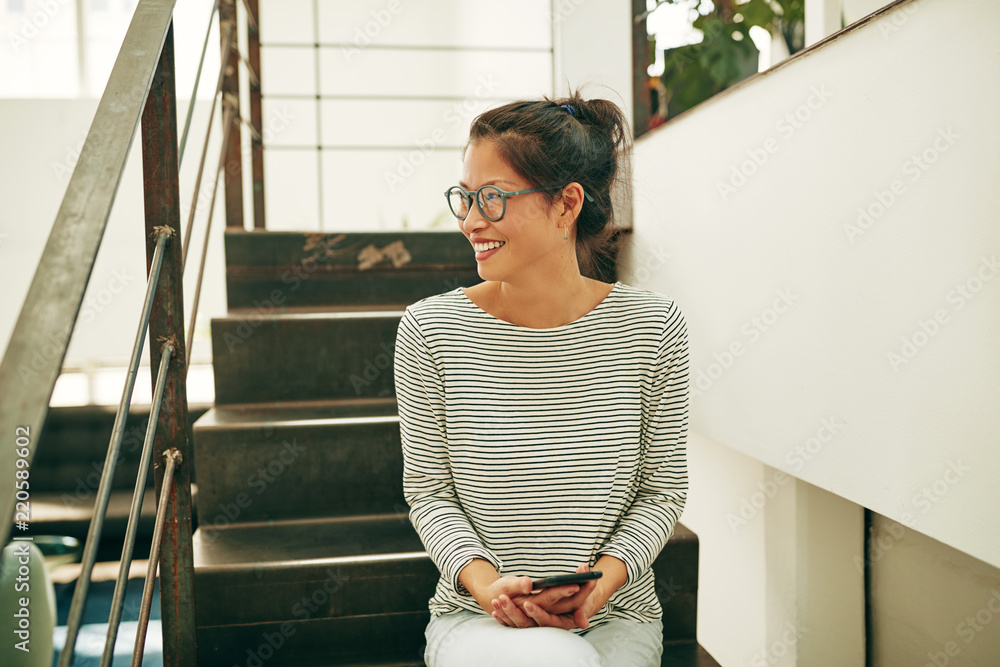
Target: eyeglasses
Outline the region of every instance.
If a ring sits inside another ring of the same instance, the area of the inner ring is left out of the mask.
[[[460,220],[465,220],[471,208],[471,202],[474,197],[479,211],[484,218],[492,222],[499,221],[505,213],[506,207],[506,201],[508,197],[537,192],[560,189],[559,187],[549,187],[528,189],[511,192],[505,191],[495,185],[485,185],[475,191],[470,191],[458,186],[451,187],[444,193],[453,214]],[[592,202],[593,198],[589,194],[585,193],[587,200]]]

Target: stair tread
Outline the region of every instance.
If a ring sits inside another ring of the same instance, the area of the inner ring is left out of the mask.
[[[194,537],[194,560],[196,569],[233,569],[284,566],[303,561],[323,562],[356,561],[374,557],[428,558],[418,536],[409,521],[407,512],[394,514],[325,518],[239,524],[217,530],[210,541],[202,539],[199,530]]]
[[[209,542],[203,539],[199,530],[194,537],[194,560],[196,568],[223,569],[259,568],[270,566],[287,566],[299,561],[324,561],[363,560],[373,557],[428,558],[419,537],[409,521],[407,511],[392,514],[318,518],[294,520],[241,523],[217,529]],[[696,536],[681,523],[677,523],[670,544],[697,540]]]
[[[377,417],[398,419],[397,403],[395,397],[323,399],[318,400],[216,405],[194,424],[194,428],[199,429],[247,427],[256,427],[264,424],[279,425],[290,423],[315,422],[318,426],[330,420],[363,419]]]
[[[684,642],[665,642],[660,667],[720,667],[719,663],[698,643],[694,641]],[[422,660],[413,660],[411,656],[389,653],[381,657],[375,656],[359,661],[344,662],[338,660],[332,662],[329,658],[314,660],[300,660],[296,663],[304,667],[426,667],[426,663]]]
[[[392,305],[385,306],[379,304],[375,305],[366,305],[355,308],[325,307],[307,307],[285,308],[278,310],[260,310],[253,308],[243,308],[229,309],[226,315],[217,316],[212,318],[212,323],[239,322],[261,319],[270,321],[275,320],[300,320],[305,319],[316,320],[367,319],[382,318],[397,319],[403,316],[407,304],[402,306]]]
[[[719,663],[696,641],[688,642],[668,642],[664,644],[664,650],[661,660],[661,667],[720,667]]]
[[[362,272],[405,269],[458,267],[476,269],[474,254],[468,240],[452,231],[392,231],[316,232],[256,230],[226,230],[227,269],[236,269],[279,266],[310,259],[309,268],[322,269],[342,268]],[[381,248],[393,243],[402,244],[409,257],[398,257],[399,264],[395,265],[385,257],[370,256],[366,262],[376,261],[363,269],[359,256],[369,246]]]
[[[82,524],[85,532],[92,516],[96,500],[97,490],[93,489],[91,494],[85,498],[74,497],[69,493],[45,492],[34,492],[31,497],[31,522],[33,530],[37,532],[47,526],[73,524]],[[112,490],[110,494],[105,519],[107,521],[128,520],[133,494],[133,490]],[[143,521],[155,518],[156,506],[155,489],[147,488],[144,493],[140,517]]]
[[[367,303],[327,304],[296,306],[279,306],[275,308],[245,307],[238,307],[228,308],[226,317],[242,319],[257,314],[284,314],[297,315],[315,313],[343,313],[402,312],[413,302],[401,302],[397,303]]]

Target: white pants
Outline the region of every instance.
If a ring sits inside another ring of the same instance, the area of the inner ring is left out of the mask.
[[[502,625],[491,616],[466,610],[431,617],[425,632],[427,643],[424,659],[429,667],[659,667],[663,650],[663,622],[642,623],[624,619],[612,619],[599,626],[578,635],[560,628],[546,627],[515,628]]]

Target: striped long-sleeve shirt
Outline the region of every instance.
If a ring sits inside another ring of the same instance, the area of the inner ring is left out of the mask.
[[[503,321],[477,307],[459,288],[408,305],[398,329],[394,367],[404,465],[403,483],[410,519],[441,575],[428,607],[433,616],[463,609],[485,613],[457,578],[461,569],[477,556],[491,562],[501,575],[540,577],[574,572],[580,563],[594,564],[604,553],[619,558],[627,565],[627,581],[590,620],[591,629],[614,617],[649,622],[662,618],[650,566],[669,538],[685,504],[687,489],[688,358],[686,321],[674,302],[661,294],[617,282],[603,301],[581,318],[556,328],[534,329]]]

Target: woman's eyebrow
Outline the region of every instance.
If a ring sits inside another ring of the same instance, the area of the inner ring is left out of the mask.
[[[491,185],[500,183],[504,183],[508,184],[513,185],[513,183],[505,179],[493,179],[482,184],[485,185]],[[469,186],[463,181],[459,180],[458,184],[464,188],[469,190]]]

